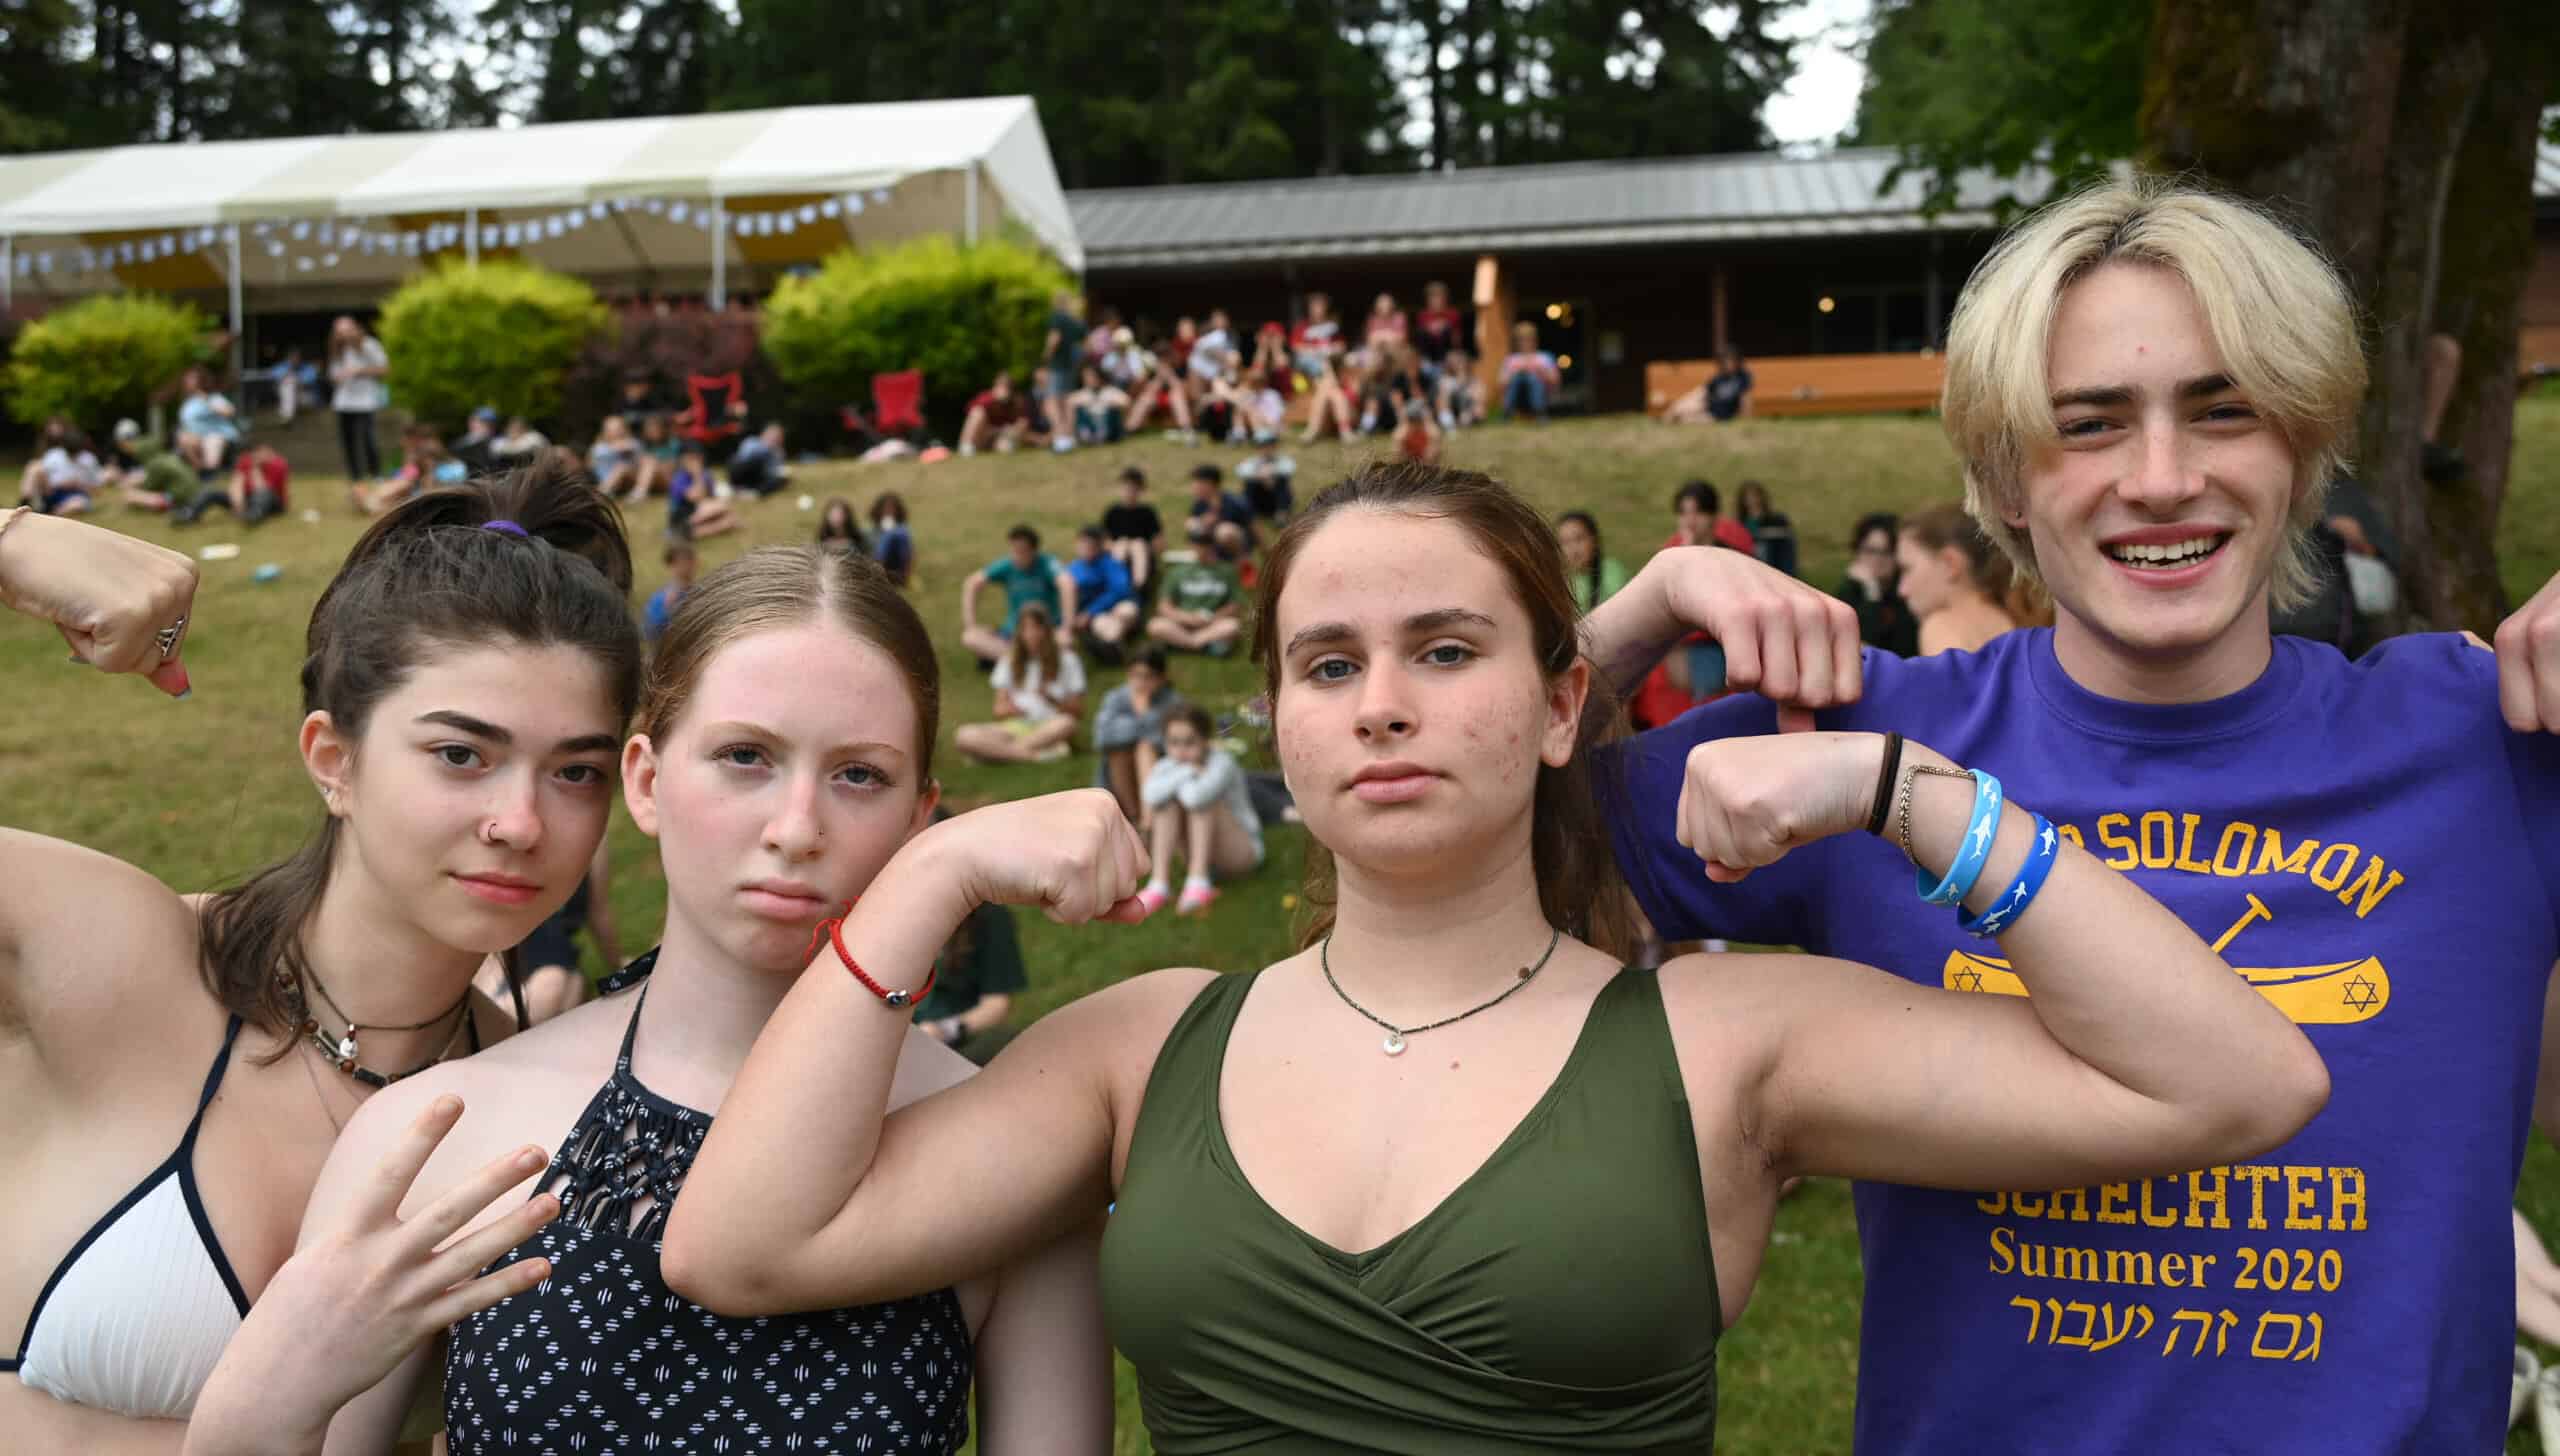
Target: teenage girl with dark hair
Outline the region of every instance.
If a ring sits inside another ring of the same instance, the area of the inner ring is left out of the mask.
[[[292,1248],[313,1184],[343,1124],[376,1090],[502,1037],[517,1018],[469,990],[475,970],[558,910],[585,873],[611,807],[613,758],[638,689],[640,649],[627,606],[630,560],[617,515],[590,483],[556,462],[496,482],[420,494],[371,525],[312,609],[301,676],[300,759],[326,814],[301,848],[227,892],[188,898],[131,865],[53,838],[0,829],[0,1085],[11,1089],[0,1171],[11,1193],[0,1227],[0,1328],[22,1331],[0,1374],[0,1429],[25,1450],[172,1449],[223,1346]],[[85,659],[180,692],[195,573],[183,556],[74,522],[0,514],[0,601],[60,627]]]

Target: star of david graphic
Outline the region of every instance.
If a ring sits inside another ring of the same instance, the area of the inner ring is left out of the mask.
[[[1954,976],[1955,989],[1979,992],[1982,988],[1982,980],[1979,972],[1968,967],[1956,972]]]
[[[2353,1009],[2361,1011],[2371,1007],[2375,1002],[2375,985],[2369,978],[2359,975],[2347,981],[2342,988],[2344,1004]]]

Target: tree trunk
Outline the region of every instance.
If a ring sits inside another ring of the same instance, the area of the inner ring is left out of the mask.
[[[2274,204],[2321,241],[2353,280],[2370,279],[2379,256],[2385,159],[2407,40],[2410,0],[2157,0],[2140,122],[2146,163],[2165,171],[2198,171],[2239,192]]]
[[[1428,112],[1427,149],[1430,169],[1445,169],[1449,164],[1450,129],[1444,91],[1445,72],[1441,52],[1447,30],[1441,0],[1415,0],[1423,36],[1423,60]]]
[[[2517,389],[2522,292],[2535,255],[2531,197],[2541,110],[2560,90],[2560,43],[2549,31],[2541,0],[2497,0],[2493,20],[2497,35],[2470,128],[2456,156],[2445,211],[2438,318],[2462,348],[2462,368],[2438,440],[2458,448],[2469,467],[2464,481],[2424,489],[2424,501],[2440,567],[2430,603],[2438,623],[2488,634],[2511,605],[2502,589],[2493,545],[2511,468]]]
[[[2450,628],[2462,624],[2446,615],[2451,543],[2439,540],[2430,520],[2420,466],[2425,427],[2425,360],[2429,339],[2439,326],[2438,296],[2447,191],[2489,66],[2483,14],[2474,6],[2430,6],[2413,16],[2389,142],[2382,205],[2381,253],[2362,289],[2370,341],[2370,384],[2359,422],[2356,471],[2399,539],[2397,570],[2409,626]],[[2530,212],[2529,188],[2516,196],[2511,206],[2522,216]]]
[[[2531,0],[2415,6],[2411,0],[2158,0],[2140,118],[2147,165],[2196,173],[2276,207],[2308,232],[2346,272],[2365,321],[2372,383],[2358,424],[2357,471],[2399,534],[2403,602],[2421,626],[2486,628],[2495,618],[2494,526],[2514,402],[2487,383],[2492,365],[2513,373],[2516,310],[2530,245],[2531,130],[2550,85],[2551,42]],[[2444,444],[2479,433],[2473,480],[2444,490],[2420,479],[2426,339],[2449,322],[2465,337],[2468,412],[2449,420]]]

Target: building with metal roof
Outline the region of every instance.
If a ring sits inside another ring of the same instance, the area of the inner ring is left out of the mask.
[[[1980,172],[1959,177],[1952,205],[1931,213],[1921,177],[1896,175],[1893,149],[1851,148],[1810,156],[1766,153],[1471,169],[1446,172],[1073,191],[1066,196],[1096,302],[1160,326],[1220,305],[1244,328],[1297,316],[1308,292],[1334,294],[1337,313],[1355,322],[1381,292],[1413,308],[1425,283],[1445,283],[1461,307],[1473,303],[1479,352],[1499,348],[1515,318],[1536,323],[1543,346],[1565,360],[1567,402],[1599,411],[1645,408],[1648,361],[1708,358],[1729,342],[1748,356],[1909,353],[1937,348],[1958,287],[1996,235],[2006,200],[2034,202],[2052,186],[2041,171],[2005,181]],[[2541,148],[2534,190],[2540,251],[2525,308],[2528,339],[2560,321],[2560,144]]]
[[[1994,224],[2001,196],[2041,197],[2051,181],[2039,171],[2004,185],[1981,173],[1960,178],[1955,206],[1933,217],[1923,213],[1924,185],[1916,175],[1889,181],[1896,158],[1892,149],[1865,147],[1800,158],[1773,153],[1487,168],[1444,172],[1070,192],[1069,206],[1093,272],[1482,251],[1524,252],[1977,232]]]

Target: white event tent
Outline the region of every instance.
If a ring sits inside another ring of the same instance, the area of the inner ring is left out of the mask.
[[[781,109],[398,134],[148,145],[0,158],[0,307],[124,288],[226,296],[236,338],[245,308],[316,310],[366,303],[434,260],[517,256],[612,287],[705,292],[720,306],[734,275],[765,278],[848,245],[874,246],[934,232],[974,239],[1004,222],[1020,225],[1075,273],[1084,257],[1032,100],[1013,96]]]

